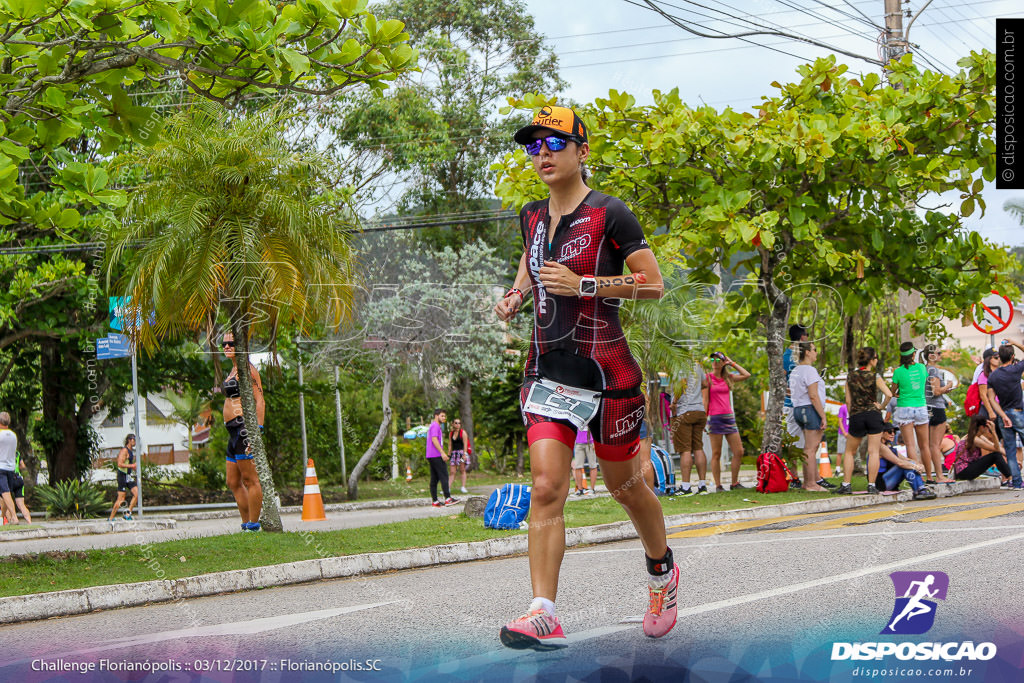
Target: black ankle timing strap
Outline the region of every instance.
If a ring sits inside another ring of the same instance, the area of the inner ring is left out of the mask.
[[[654,560],[649,557],[645,557],[649,574],[655,576],[660,576],[668,573],[673,568],[674,564],[671,548],[668,548],[664,557],[659,560]]]

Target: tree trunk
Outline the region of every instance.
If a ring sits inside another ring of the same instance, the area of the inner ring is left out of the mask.
[[[468,439],[467,446],[471,444],[475,446],[474,425],[472,411],[472,386],[469,377],[462,377],[459,383],[458,392],[460,408],[460,414],[463,429],[467,432]],[[473,470],[478,468],[478,457],[477,450],[475,447],[471,456]]]
[[[369,463],[377,453],[388,434],[388,430],[392,417],[392,410],[390,406],[390,397],[393,369],[390,363],[385,363],[384,368],[384,374],[382,390],[382,399],[383,417],[377,433],[370,445],[353,468],[348,481],[347,500],[356,500],[358,495],[358,479]]]
[[[783,404],[786,391],[786,376],[782,361],[782,355],[785,347],[786,329],[791,306],[791,298],[779,288],[774,279],[779,262],[776,251],[760,248],[762,260],[760,279],[760,287],[770,307],[770,312],[765,322],[767,333],[766,349],[769,366],[769,398],[767,406],[761,451],[781,454],[782,434],[784,429]],[[790,244],[783,253],[789,253]],[[783,234],[779,239],[785,241]]]
[[[846,367],[848,372],[852,371],[855,367],[856,355],[854,335],[854,325],[855,319],[854,315],[845,315],[843,319],[844,330],[842,348],[842,360]]]
[[[263,499],[262,513],[259,521],[263,530],[269,532],[283,532],[280,514],[279,502],[259,425],[249,365],[248,327],[239,315],[233,315],[232,329],[236,344],[236,352],[239,364],[237,376],[242,407],[244,425],[262,489]]]
[[[77,465],[78,423],[73,394],[65,390],[62,382],[65,371],[61,362],[63,357],[54,341],[48,339],[41,342],[41,353],[42,415],[44,424],[47,428],[44,438],[40,439],[47,463],[50,486],[62,481],[77,479],[80,473]]]

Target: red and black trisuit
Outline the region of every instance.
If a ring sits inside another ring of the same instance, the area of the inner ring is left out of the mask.
[[[609,460],[627,460],[638,452],[638,438],[645,408],[641,391],[642,373],[631,353],[621,327],[618,311],[621,300],[596,297],[590,299],[550,294],[539,281],[539,270],[547,259],[559,262],[580,276],[621,277],[626,257],[639,250],[650,249],[636,216],[618,199],[592,190],[572,213],[562,216],[550,244],[547,240],[549,225],[548,199],[527,204],[519,214],[534,302],[535,322],[525,369],[525,381],[521,393],[521,406],[535,380],[541,377],[577,387],[603,392],[599,411],[589,425],[598,457]],[[575,427],[567,421],[524,412],[529,444],[544,438],[556,438],[572,448],[575,438]]]

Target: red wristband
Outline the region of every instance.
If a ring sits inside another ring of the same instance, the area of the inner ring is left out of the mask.
[[[525,298],[522,291],[517,288],[512,288],[505,294],[503,298],[508,298],[514,294],[518,294],[522,302]]]

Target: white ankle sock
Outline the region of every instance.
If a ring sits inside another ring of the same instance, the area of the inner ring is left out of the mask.
[[[664,588],[671,579],[672,572],[670,571],[665,574],[658,576],[649,574],[649,586],[653,588]]]
[[[699,480],[698,485],[698,487],[705,487],[706,485],[706,484],[705,480]]]
[[[555,616],[555,606],[554,602],[546,598],[540,597],[535,597],[531,603],[529,609],[530,613],[538,609],[542,609],[552,616]]]
[[[680,484],[683,491],[687,491],[691,490],[691,486],[689,483]]]

